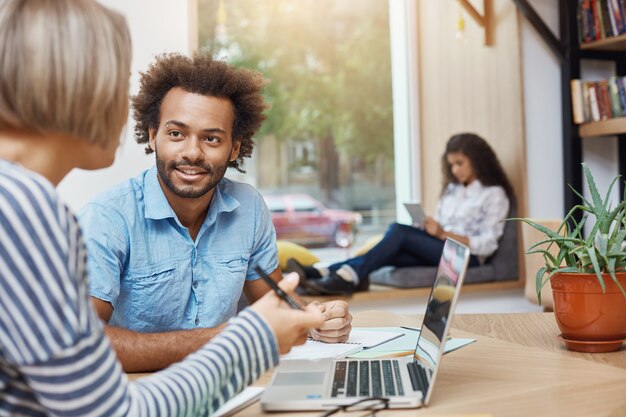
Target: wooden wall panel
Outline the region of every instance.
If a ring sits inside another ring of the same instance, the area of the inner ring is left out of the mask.
[[[455,37],[460,6],[453,0],[419,0],[418,15],[420,99],[422,196],[427,212],[434,214],[435,206],[441,190],[441,176],[440,160],[449,137],[456,133],[466,131],[477,133],[488,141],[498,155],[515,188],[518,199],[518,214],[526,215],[526,188],[522,72],[518,21],[516,8],[511,0],[493,0],[495,35],[494,46],[484,46],[484,31],[465,13],[466,42],[459,41]],[[470,0],[476,9],[482,13],[482,0]]]

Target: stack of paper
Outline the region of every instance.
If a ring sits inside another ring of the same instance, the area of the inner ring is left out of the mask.
[[[406,356],[414,353],[420,333],[420,328],[392,327],[382,327],[380,328],[370,328],[370,330],[383,332],[387,331],[392,332],[404,331],[403,336],[395,339],[371,349],[361,351],[350,354],[350,357],[357,358],[397,357],[402,356]],[[475,339],[449,338],[446,343],[444,353],[448,353],[467,345],[476,341]]]
[[[281,360],[308,359],[317,360],[317,359],[350,357],[359,358],[394,357],[410,355],[414,353],[420,332],[420,328],[390,327],[382,327],[378,328],[354,328],[347,343],[326,343],[309,339],[304,345],[294,347],[288,354],[281,356]],[[445,353],[451,352],[475,341],[475,339],[450,338],[447,342],[445,348]]]
[[[380,329],[364,328],[353,328],[348,341],[344,343],[329,343],[313,340],[307,340],[305,344],[293,347],[289,353],[281,356],[281,360],[308,359],[341,358],[348,356],[365,349],[369,349],[405,335],[401,328],[396,328],[392,331],[380,331]]]

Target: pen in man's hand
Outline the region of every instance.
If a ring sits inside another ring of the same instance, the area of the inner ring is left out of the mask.
[[[255,266],[255,270],[260,276],[277,295],[280,298],[288,304],[294,309],[299,310],[304,310],[304,308],[291,297],[286,293],[266,274],[263,271],[259,266]]]

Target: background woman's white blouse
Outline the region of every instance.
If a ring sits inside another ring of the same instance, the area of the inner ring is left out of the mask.
[[[437,207],[437,220],[446,232],[450,232],[468,237],[471,254],[478,256],[481,263],[498,248],[498,241],[503,233],[505,223],[501,221],[506,218],[509,212],[510,203],[504,189],[499,186],[484,186],[478,179],[466,186],[459,184],[449,184],[439,201]]]

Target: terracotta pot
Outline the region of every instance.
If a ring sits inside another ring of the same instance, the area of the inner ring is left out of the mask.
[[[626,337],[626,299],[609,274],[602,275],[607,288],[604,294],[595,274],[580,274],[562,273],[554,275],[550,280],[554,298],[554,312],[558,326],[562,333],[561,337],[569,349],[588,352],[603,352],[620,349],[623,341]],[[622,287],[626,290],[626,272],[615,274]]]

